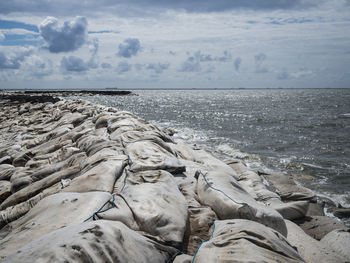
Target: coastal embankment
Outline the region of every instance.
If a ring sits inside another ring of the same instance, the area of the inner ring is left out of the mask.
[[[48,96],[40,98],[41,94],[27,94],[20,98],[5,92],[0,99],[0,237],[0,258],[3,262],[222,262],[350,262],[350,231],[338,218],[325,215],[326,208],[337,209],[331,200],[317,196],[314,192],[294,182],[293,178],[282,173],[250,169],[240,160],[221,161],[205,151],[174,140],[169,130],[163,130],[131,113],[81,100],[67,101]]]

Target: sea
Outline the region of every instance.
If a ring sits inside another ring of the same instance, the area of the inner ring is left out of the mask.
[[[79,96],[78,98],[128,111],[162,128],[171,128],[175,130],[174,138],[207,150],[222,160],[237,159],[243,160],[249,167],[269,171],[280,171],[284,173],[293,175],[297,182],[313,190],[319,195],[328,197],[345,207],[350,207],[350,89],[249,89],[227,90],[134,90],[135,96],[105,96],[101,95],[87,96]]]

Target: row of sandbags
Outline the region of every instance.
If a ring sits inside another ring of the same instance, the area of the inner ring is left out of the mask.
[[[176,143],[165,132],[130,113],[116,110],[80,101],[51,104],[19,105],[2,101],[4,114],[0,115],[1,120],[6,119],[8,123],[0,125],[1,134],[0,159],[6,160],[0,166],[0,192],[2,182],[6,182],[8,191],[0,203],[0,224],[4,225],[0,232],[0,257],[9,262],[30,261],[36,259],[44,261],[117,262],[203,262],[241,262],[245,260],[252,262],[302,262],[304,257],[310,263],[313,257],[302,249],[308,237],[305,232],[286,219],[295,220],[306,216],[313,193],[306,192],[302,199],[301,190],[286,202],[286,195],[267,186],[262,175],[252,171],[239,162],[224,163],[203,150],[195,150],[182,143]],[[313,250],[334,255],[325,246],[314,243]],[[334,258],[339,261],[349,256],[345,252]],[[248,259],[243,256],[249,252],[254,252]],[[348,240],[345,231],[340,238]],[[337,235],[327,239],[338,239]],[[323,244],[328,242],[314,240]]]

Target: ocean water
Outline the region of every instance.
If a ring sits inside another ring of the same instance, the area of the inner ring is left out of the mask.
[[[237,158],[244,160],[250,167],[277,170],[294,175],[297,181],[320,194],[331,198],[344,206],[350,206],[350,89],[298,89],[284,90],[261,89],[257,90],[160,90],[134,91],[138,96],[80,96],[79,98],[123,110],[131,111],[138,116],[163,128],[173,127],[176,131],[175,138],[204,148],[223,160]]]

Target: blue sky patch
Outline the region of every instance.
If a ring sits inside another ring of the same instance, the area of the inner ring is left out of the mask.
[[[6,20],[1,20],[0,18],[0,29],[12,29],[16,28],[25,29],[29,31],[33,31],[34,32],[39,33],[38,27],[34,25],[28,24],[22,22]]]
[[[39,35],[29,35],[31,36],[26,35],[8,34],[5,35],[5,40],[1,42],[0,41],[0,45],[7,46],[18,46],[33,45],[37,45],[39,37]]]

